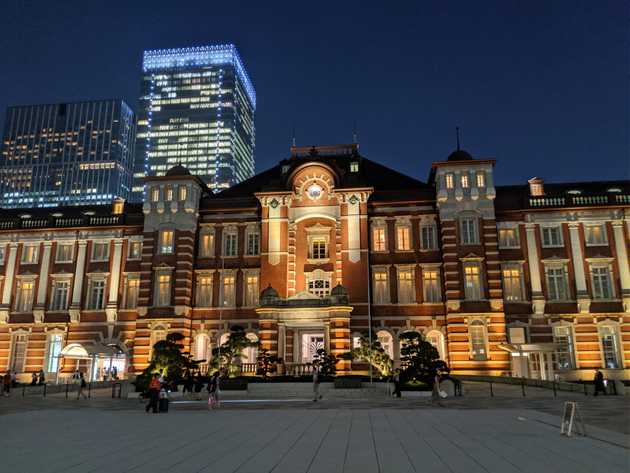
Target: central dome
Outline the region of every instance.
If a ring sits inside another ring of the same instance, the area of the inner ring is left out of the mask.
[[[458,149],[457,149],[448,156],[447,161],[466,161],[473,160],[473,158],[471,154],[464,150]]]
[[[189,176],[191,175],[188,169],[183,166],[178,164],[167,171],[166,174],[167,177],[184,176]]]

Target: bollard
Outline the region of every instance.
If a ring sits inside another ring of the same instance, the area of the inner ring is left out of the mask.
[[[47,394],[47,384],[44,384],[43,391],[43,397],[45,398]]]
[[[557,393],[556,382],[554,381],[552,382],[553,392],[554,398],[558,397],[557,396]]]
[[[88,398],[91,399],[91,383],[92,382],[88,383]]]
[[[69,388],[69,384],[67,383],[66,382],[65,398],[68,399]]]
[[[490,386],[490,396],[493,397],[494,397],[493,390],[493,384],[490,380],[489,384]]]
[[[522,396],[524,397],[526,396],[525,387],[525,382],[523,379],[521,382],[522,392]]]
[[[22,397],[25,397],[25,393],[26,385],[23,385],[22,388],[23,388],[22,391]]]

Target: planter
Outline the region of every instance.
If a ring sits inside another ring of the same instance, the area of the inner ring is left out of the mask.
[[[362,389],[362,379],[359,377],[337,377],[334,381],[334,389]]]
[[[222,379],[220,382],[220,390],[225,391],[246,391],[248,388],[248,383],[247,379],[241,378],[231,378],[227,379]]]

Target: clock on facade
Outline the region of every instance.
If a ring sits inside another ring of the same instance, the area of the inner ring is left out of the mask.
[[[308,194],[311,199],[315,200],[321,197],[322,192],[322,188],[318,185],[317,184],[313,184],[309,186],[307,190]]]

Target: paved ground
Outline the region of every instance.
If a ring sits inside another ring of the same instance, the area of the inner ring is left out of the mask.
[[[430,408],[420,409],[296,409],[193,411],[173,411],[168,414],[154,415],[136,411],[106,411],[95,409],[50,409],[8,414],[1,417],[2,433],[0,437],[3,471],[50,473],[57,472],[186,472],[291,473],[379,472],[388,473],[427,472],[502,472],[629,472],[628,450],[589,438],[566,438],[559,435],[557,429],[530,416],[531,412],[512,409],[472,410]]]

